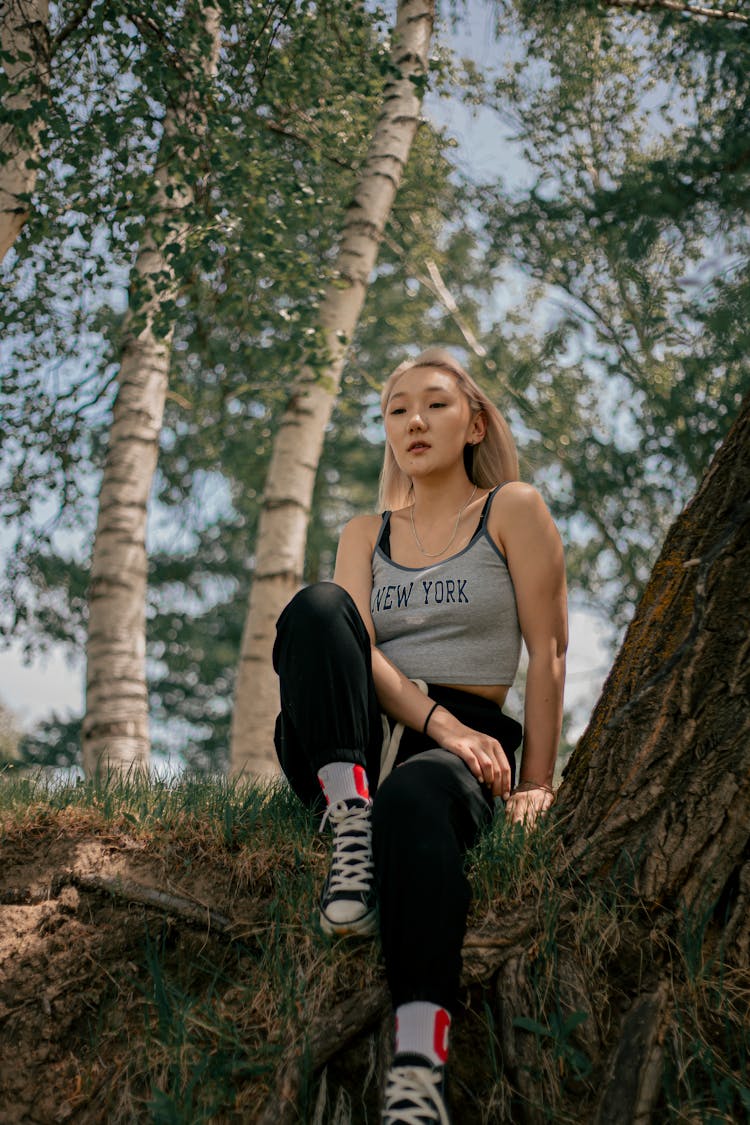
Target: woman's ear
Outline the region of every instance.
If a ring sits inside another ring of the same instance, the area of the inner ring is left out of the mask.
[[[475,445],[480,443],[485,437],[487,430],[487,424],[484,412],[480,410],[473,416],[470,431],[470,442]]]

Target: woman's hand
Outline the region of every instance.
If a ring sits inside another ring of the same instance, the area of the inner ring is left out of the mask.
[[[433,712],[429,719],[427,732],[439,746],[450,751],[463,760],[480,783],[488,788],[493,795],[508,800],[510,795],[511,773],[509,762],[500,743],[490,736],[464,725],[440,705]]]
[[[510,819],[512,823],[520,823],[529,828],[533,828],[537,823],[538,819],[544,815],[554,802],[554,792],[549,786],[527,782],[521,782],[517,788],[513,791],[506,803],[505,813]]]

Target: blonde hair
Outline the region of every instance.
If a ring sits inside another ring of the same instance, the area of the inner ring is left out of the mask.
[[[381,394],[381,408],[384,415],[395,384],[403,374],[415,368],[435,368],[452,374],[468,400],[472,413],[483,412],[486,422],[486,434],[480,443],[470,448],[473,456],[464,459],[471,482],[482,488],[492,488],[503,481],[519,479],[518,455],[510,429],[498,409],[468,373],[448,351],[438,347],[430,347],[412,360],[403,361],[387,378]],[[407,506],[412,497],[412,481],[399,467],[390,446],[387,442],[381,473],[378,504],[379,510],[395,510]]]

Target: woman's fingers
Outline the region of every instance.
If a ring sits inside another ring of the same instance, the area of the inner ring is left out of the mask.
[[[509,762],[501,746],[496,740],[488,738],[486,744],[483,748],[487,758],[487,769],[484,774],[485,783],[490,787],[494,796],[502,796],[505,800],[509,796],[511,777]]]
[[[500,743],[490,736],[464,727],[464,733],[445,747],[464,761],[480,784],[487,786],[494,796],[500,796],[507,801],[510,794],[511,778],[510,765]]]
[[[510,794],[511,775],[510,768],[507,758],[500,744],[494,740],[485,735],[482,740],[477,742],[470,750],[472,761],[467,761],[478,780],[492,791],[493,796],[500,796],[507,800]]]

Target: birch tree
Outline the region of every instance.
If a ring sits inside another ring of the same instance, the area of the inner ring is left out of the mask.
[[[259,522],[254,576],[243,635],[232,718],[231,757],[233,770],[262,775],[276,772],[272,735],[279,697],[271,660],[275,622],[281,610],[301,581],[306,537],[316,475],[326,429],[337,393],[348,346],[358,320],[379,246],[419,122],[421,94],[424,90],[434,15],[433,0],[403,0],[399,2],[390,58],[393,74],[385,86],[382,111],[344,223],[334,276],[320,308],[320,330],[326,363],[304,366],[295,382],[275,439]]]
[[[3,72],[0,76],[3,119],[0,123],[0,263],[29,218],[29,198],[36,182],[40,135],[44,122],[42,104],[49,80],[49,51],[48,36],[49,0],[5,0],[0,7],[0,47]]]
[[[185,18],[190,40],[179,90],[167,106],[153,180],[153,197],[131,278],[130,307],[124,326],[118,389],[102,481],[90,579],[85,718],[83,724],[83,761],[88,774],[107,764],[122,766],[146,763],[149,755],[148,704],[145,663],[146,528],[148,500],[154,474],[166,393],[179,282],[174,260],[184,247],[190,227],[185,214],[194,200],[196,145],[207,124],[199,93],[216,72],[220,41],[220,10],[209,1],[188,8]]]

